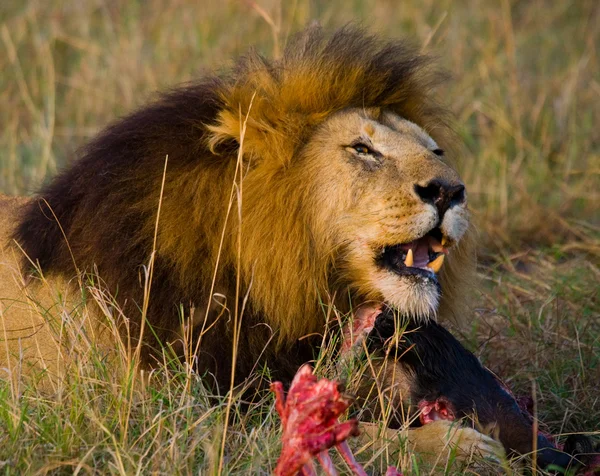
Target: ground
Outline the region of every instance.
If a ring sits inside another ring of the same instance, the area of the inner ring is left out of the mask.
[[[329,28],[354,20],[383,34],[406,35],[439,57],[454,79],[439,93],[457,115],[457,131],[465,146],[455,152],[480,234],[479,286],[472,294],[473,318],[471,327],[457,331],[463,341],[520,396],[531,396],[537,416],[552,435],[584,430],[600,435],[600,215],[600,131],[599,84],[600,6],[593,0],[572,3],[537,0],[531,2],[471,0],[460,2],[428,0],[397,3],[392,1],[265,1],[194,2],[181,0],[133,2],[123,0],[42,2],[7,0],[0,7],[0,193],[29,194],[67,163],[73,151],[111,120],[144,102],[154,90],[190,79],[206,68],[217,66],[253,44],[269,54],[277,54],[289,33],[316,19]],[[242,415],[239,400],[210,401],[201,381],[183,368],[168,364],[149,381],[132,379],[124,358],[120,372],[111,372],[100,358],[75,373],[52,399],[31,387],[0,384],[0,466],[6,474],[61,473],[207,473],[268,474],[274,467],[279,451],[280,428],[271,395]],[[409,457],[384,453],[363,459],[367,467],[390,463],[413,475],[424,471]]]

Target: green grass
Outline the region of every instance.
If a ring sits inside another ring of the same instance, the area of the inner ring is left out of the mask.
[[[590,257],[559,253],[554,249],[532,250],[482,268],[481,273],[485,283],[477,318],[474,322],[471,334],[471,348],[478,348],[478,356],[502,376],[517,395],[531,395],[533,384],[540,418],[553,432],[571,432],[600,429],[600,401],[598,395],[600,376],[600,305],[598,301],[598,269],[589,261]]]
[[[600,430],[600,219],[598,212],[600,201],[600,9],[596,1],[561,2],[538,0],[527,2],[471,0],[373,1],[259,1],[260,9],[251,2],[131,1],[2,1],[0,11],[0,193],[29,194],[68,163],[73,152],[107,123],[146,101],[154,91],[198,76],[204,69],[217,67],[254,45],[269,55],[280,50],[289,34],[315,18],[328,28],[356,20],[372,30],[391,35],[407,35],[436,55],[455,78],[439,92],[455,113],[464,147],[456,154],[481,236],[480,289],[473,294],[474,315],[471,328],[461,331],[464,342],[519,395],[533,395],[539,418],[553,434]],[[214,474],[219,468],[226,401],[210,397],[199,378],[177,366],[167,365],[145,383],[134,379],[127,360],[118,355],[121,372],[114,373],[101,358],[77,369],[51,399],[33,387],[0,386],[0,468],[5,474],[118,473]],[[224,472],[241,474],[269,474],[278,458],[279,424],[268,396],[242,413],[240,401],[234,400],[225,445]],[[407,474],[424,472],[404,456],[401,462]],[[374,463],[388,463],[386,455],[375,455]]]

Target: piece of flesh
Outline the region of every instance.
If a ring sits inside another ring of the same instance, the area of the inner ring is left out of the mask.
[[[343,393],[338,382],[316,377],[309,365],[304,365],[295,375],[286,398],[281,382],[275,382],[270,386],[276,397],[275,407],[281,418],[283,428],[281,453],[274,472],[275,476],[316,475],[312,460],[317,457],[327,475],[338,475],[328,452],[330,448],[335,447],[356,476],[367,476],[355,459],[346,441],[348,437],[358,435],[358,422],[352,419],[342,422],[337,421],[352,402],[351,398]]]

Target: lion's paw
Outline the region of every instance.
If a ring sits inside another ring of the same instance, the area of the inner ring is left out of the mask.
[[[452,454],[456,458],[463,460],[471,459],[472,455],[495,460],[499,462],[505,458],[504,448],[501,443],[482,433],[472,428],[460,426],[456,423],[442,420],[430,423],[421,427],[408,431],[408,439],[414,450],[420,453],[426,453],[443,456]]]
[[[374,450],[385,446],[388,450],[396,446],[404,452],[415,453],[423,461],[433,464],[446,461],[450,458],[456,461],[466,462],[471,460],[475,457],[501,462],[505,459],[505,453],[501,443],[472,428],[461,426],[456,422],[442,420],[429,423],[421,427],[404,430],[395,430],[382,428],[375,424],[361,423],[361,443]]]

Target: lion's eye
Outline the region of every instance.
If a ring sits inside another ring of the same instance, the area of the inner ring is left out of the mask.
[[[372,153],[371,149],[367,146],[361,143],[357,144],[352,145],[352,148],[359,154],[363,155],[370,154]]]
[[[435,155],[439,156],[443,156],[444,154],[444,150],[437,148],[432,151]]]

